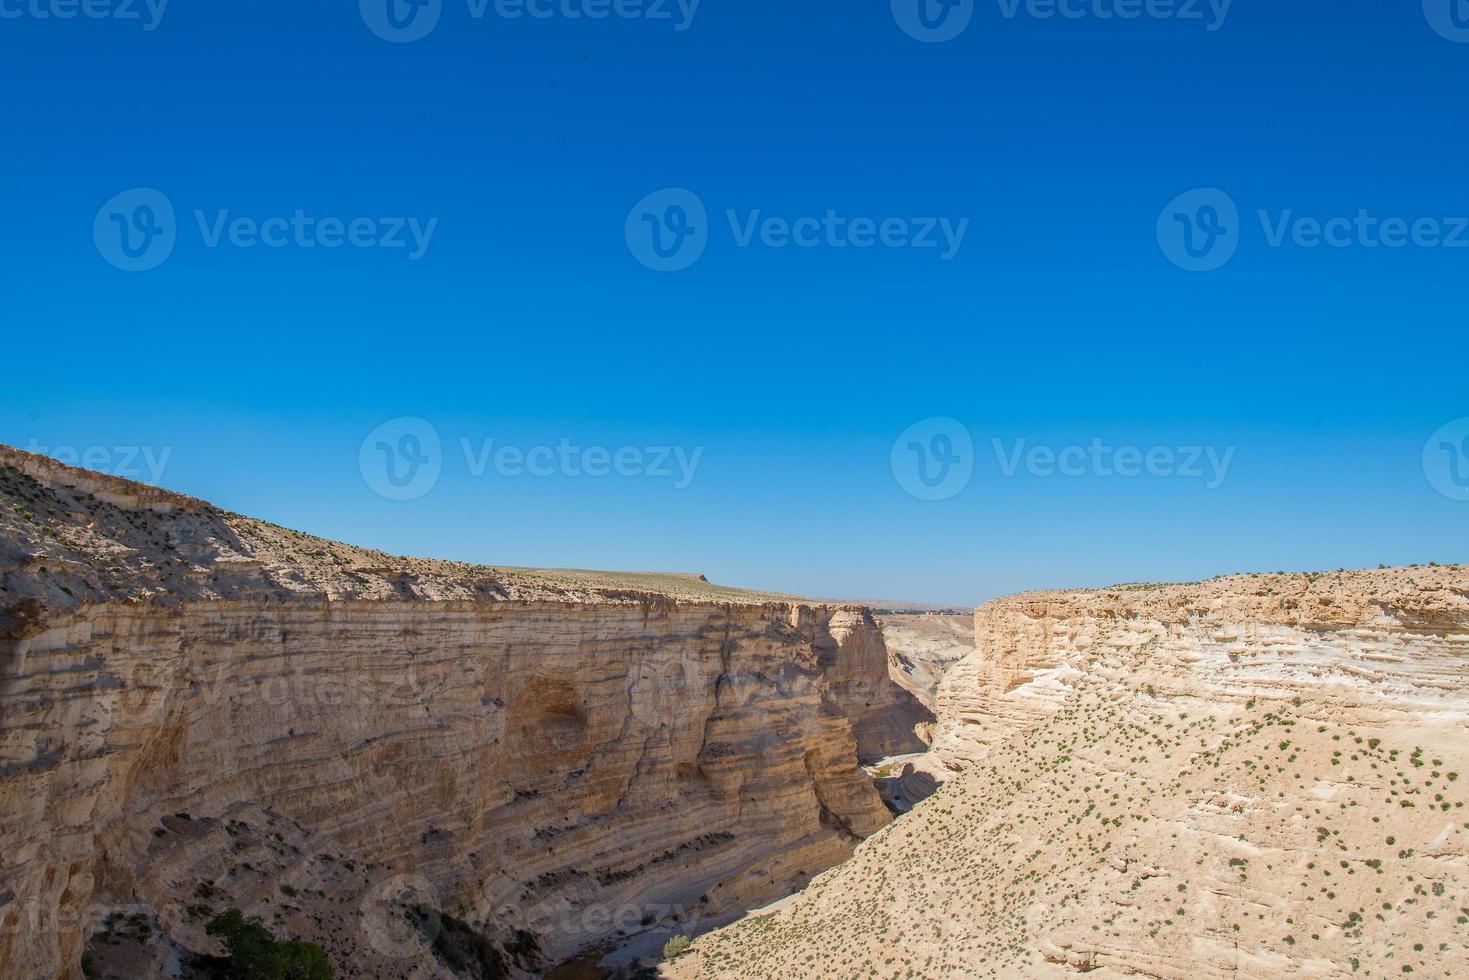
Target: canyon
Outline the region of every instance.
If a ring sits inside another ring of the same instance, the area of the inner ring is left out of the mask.
[[[911,811],[861,843],[851,859],[820,875],[802,892],[702,937],[667,967],[669,977],[1060,977],[1083,973],[1106,977],[1469,976],[1469,798],[1462,775],[1469,775],[1469,568],[1459,565],[1302,574],[1235,575],[1193,584],[1150,584],[1023,594],[987,602],[974,613],[975,649],[943,672],[933,699],[933,745],[892,777],[917,801]]]
[[[320,944],[341,976],[537,975],[585,950],[691,931],[798,888],[892,818],[859,762],[911,749],[922,705],[892,681],[882,636],[868,610],[711,586],[700,577],[501,569],[397,557],[313,538],[180,496],[0,449],[0,917],[0,976],[47,977],[91,975],[176,975],[192,954],[216,949],[204,926],[215,913],[238,907],[279,934]]]
[[[317,943],[341,977],[984,977],[1469,976],[1469,569],[1459,565],[1293,574],[1239,574],[1188,584],[1147,583],[1013,595],[959,617],[726,588],[692,575],[508,568],[400,557],[307,536],[182,496],[0,448],[0,976],[191,977],[195,958],[220,951],[206,923],[237,907],[281,937]]]

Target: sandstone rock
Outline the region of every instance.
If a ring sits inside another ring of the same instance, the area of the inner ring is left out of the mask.
[[[446,914],[437,929],[470,930],[510,974],[526,974],[629,931],[666,926],[690,931],[801,886],[890,819],[857,760],[859,741],[878,751],[893,743],[905,693],[888,682],[882,637],[868,612],[722,588],[693,577],[496,569],[391,556],[307,537],[166,493],[107,480],[8,449],[0,451],[0,773],[0,977],[75,977],[101,914],[121,911],[149,925],[158,950],[207,951],[206,916],[236,905],[286,936],[320,942],[338,967],[377,976],[453,976],[413,916],[420,907]]]
[[[1469,568],[1458,566],[1297,575],[1234,576],[1202,583],[1034,593],[989,602],[975,613],[976,650],[945,673],[936,698],[939,735],[915,769],[943,787],[781,907],[705,936],[666,970],[673,977],[781,976],[986,977],[1096,975],[1174,978],[1244,976],[1463,976],[1469,973],[1469,799],[1463,774],[1469,775]]]

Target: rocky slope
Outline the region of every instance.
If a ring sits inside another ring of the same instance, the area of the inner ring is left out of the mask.
[[[888,654],[867,611],[719,588],[694,577],[513,570],[400,558],[308,537],[185,498],[0,447],[0,972],[0,976],[76,977],[90,941],[93,971],[125,976],[180,972],[189,953],[216,949],[202,928],[212,913],[234,906],[261,917],[278,935],[320,942],[342,976],[530,975],[581,950],[641,932],[690,931],[800,886],[890,819],[856,757],[890,749],[912,705],[886,678]]]
[[[944,675],[974,651],[974,627],[972,616],[933,613],[905,614],[879,613],[878,618],[894,669],[890,672],[897,683],[912,694],[931,713],[937,709],[938,694]]]
[[[1236,576],[1203,583],[1028,594],[990,602],[976,612],[976,651],[945,674],[935,702],[939,730],[932,752],[916,766],[944,783],[939,790],[793,899],[703,938],[666,969],[671,977],[992,976],[1138,975],[1156,977],[1469,976],[1469,569],[1457,566],[1301,575]]]

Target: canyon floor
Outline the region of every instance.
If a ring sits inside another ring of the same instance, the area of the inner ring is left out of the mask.
[[[1469,976],[1469,567],[1447,566],[1223,577],[1202,582],[1034,592],[993,600],[969,614],[877,608],[715,586],[697,575],[504,568],[400,557],[312,537],[182,496],[0,449],[0,977],[194,977],[221,948],[205,924],[229,907],[257,918],[279,938],[319,944],[338,977],[773,978],[1150,976],[1155,978]],[[693,946],[660,963],[664,942],[681,935]]]

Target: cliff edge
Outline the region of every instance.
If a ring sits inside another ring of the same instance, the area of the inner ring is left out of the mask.
[[[931,753],[910,767],[941,787],[909,813],[859,846],[854,856],[775,909],[702,937],[667,969],[673,977],[776,976],[1147,977],[1469,976],[1469,567],[1434,567],[1238,576],[1197,583],[1029,593],[989,602],[975,612],[975,649],[944,674],[935,703],[938,730]]]
[[[881,634],[867,610],[713,586],[697,576],[512,569],[393,556],[296,533],[185,497],[0,447],[0,938],[0,976],[80,977],[84,955],[95,975],[156,975],[219,948],[203,929],[212,914],[237,906],[281,936],[320,943],[341,976],[533,976],[582,950],[701,928],[801,886],[891,819],[858,763],[859,739],[890,739],[887,717],[907,694],[889,683]]]

